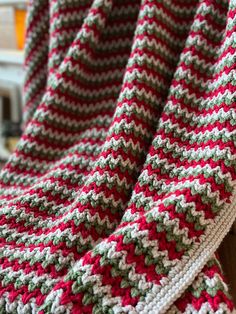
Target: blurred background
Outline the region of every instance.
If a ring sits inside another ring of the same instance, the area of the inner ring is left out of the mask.
[[[14,148],[21,133],[21,123],[22,117],[23,97],[22,93],[24,80],[23,59],[23,52],[25,37],[25,30],[27,6],[27,0],[0,0],[0,166],[6,161],[10,153]]]

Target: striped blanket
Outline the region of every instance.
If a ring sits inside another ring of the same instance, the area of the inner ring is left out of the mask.
[[[15,151],[0,174],[0,313],[36,314],[119,314],[232,313],[234,308],[215,252],[236,218],[236,70],[236,0],[31,0],[28,13],[25,65],[26,71],[24,125],[24,133]]]

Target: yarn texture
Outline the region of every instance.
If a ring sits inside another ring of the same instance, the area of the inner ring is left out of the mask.
[[[236,107],[235,96],[236,74],[235,70],[236,50],[236,0],[32,0],[29,5],[25,59],[26,76],[25,89],[24,133],[15,151],[0,174],[0,313],[36,314],[95,314],[232,313],[234,308],[215,252],[234,222],[236,215]]]

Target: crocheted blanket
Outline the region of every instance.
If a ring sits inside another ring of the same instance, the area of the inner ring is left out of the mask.
[[[0,227],[0,313],[77,314],[91,313],[95,314],[223,313],[232,313],[233,307],[215,252],[236,217],[236,143],[235,60],[236,0],[32,0],[29,7],[25,61],[26,67],[25,95],[26,99],[24,133],[16,150],[0,174]]]

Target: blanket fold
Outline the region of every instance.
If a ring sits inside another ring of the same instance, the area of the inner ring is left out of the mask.
[[[128,313],[132,314],[191,313],[232,313],[234,308],[215,252],[234,222],[236,215],[236,170],[235,56],[236,2],[232,0],[81,0],[33,0],[29,6],[25,60],[26,73],[25,92],[24,132],[16,150],[0,174],[0,244],[0,313],[74,314],[79,313],[109,314]]]

